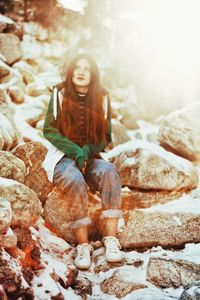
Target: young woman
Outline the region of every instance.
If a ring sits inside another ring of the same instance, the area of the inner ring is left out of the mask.
[[[85,54],[76,56],[71,62],[68,67],[65,81],[54,88],[46,116],[44,126],[44,137],[54,145],[55,152],[45,162],[48,173],[49,180],[53,182],[65,195],[66,201],[70,201],[71,228],[73,229],[78,243],[75,264],[79,269],[88,269],[91,263],[90,254],[92,248],[88,241],[88,230],[87,225],[91,224],[91,220],[88,216],[88,186],[92,189],[100,192],[102,204],[102,217],[105,222],[105,230],[103,240],[106,249],[105,253],[107,261],[114,262],[123,260],[119,242],[116,237],[118,220],[122,215],[121,208],[121,188],[120,175],[114,165],[101,159],[99,154],[111,141],[111,110],[110,101],[108,93],[100,84],[99,72],[95,60],[91,57]]]

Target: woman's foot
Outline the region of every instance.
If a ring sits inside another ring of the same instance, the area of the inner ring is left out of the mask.
[[[89,269],[91,265],[91,260],[90,253],[93,249],[93,248],[90,244],[86,243],[82,243],[84,244],[79,244],[77,247],[77,255],[74,262],[76,267],[79,269]]]
[[[107,236],[102,239],[102,240],[104,244],[106,249],[105,253],[106,259],[109,262],[118,262],[122,261],[123,257],[123,255],[121,251],[120,252],[121,246],[117,238],[113,236]]]

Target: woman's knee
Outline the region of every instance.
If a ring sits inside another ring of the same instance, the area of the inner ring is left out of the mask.
[[[117,183],[121,185],[120,173],[119,172],[116,167],[112,163],[108,162],[105,165],[104,170],[102,176],[102,181],[106,181],[105,180],[109,182],[109,183],[113,183],[111,182]]]
[[[77,192],[80,190],[87,190],[87,186],[85,182],[84,178],[82,174],[79,170],[75,168],[71,168],[70,170],[68,169],[62,170],[62,172],[61,173],[58,169],[57,173],[55,170],[53,181],[54,185],[58,186],[61,190],[65,192],[70,189],[73,190],[77,190]]]

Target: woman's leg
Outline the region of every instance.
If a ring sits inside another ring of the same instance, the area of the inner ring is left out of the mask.
[[[120,262],[124,256],[120,250],[121,246],[117,238],[116,239],[117,232],[118,218],[122,217],[121,206],[121,183],[120,176],[118,171],[113,164],[107,162],[100,159],[95,159],[88,162],[86,170],[85,177],[86,181],[90,187],[94,190],[99,190],[102,202],[102,215],[101,215],[104,219],[104,225],[103,240],[105,247],[105,254],[107,262]]]
[[[70,226],[74,231],[78,244],[84,243],[88,243],[88,234],[87,225],[91,224],[91,220],[88,216],[88,197],[87,190],[88,188],[86,184],[83,176],[76,166],[74,161],[64,156],[57,164],[54,171],[54,177],[53,182],[63,193],[66,200],[66,205],[67,213],[69,213],[71,220]]]
[[[65,194],[67,213],[69,213],[71,218],[71,222],[70,226],[74,231],[78,245],[77,246],[77,255],[74,262],[77,268],[82,269],[87,269],[90,267],[91,263],[90,253],[92,249],[88,242],[88,232],[87,225],[91,223],[91,220],[88,216],[88,197],[87,190],[88,188],[86,184],[83,176],[76,166],[74,161],[68,158],[63,157],[55,167],[54,176],[54,184]]]
[[[104,220],[104,227],[105,231],[102,235],[107,235],[116,236],[117,232],[118,218],[122,217],[121,206],[121,183],[120,176],[118,171],[112,163],[105,161],[101,159],[94,159],[88,161],[88,163],[85,174],[85,179],[87,183],[93,191],[99,191],[100,193],[102,204],[102,214],[101,216]]]

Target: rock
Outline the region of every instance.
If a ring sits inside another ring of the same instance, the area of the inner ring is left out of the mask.
[[[47,176],[45,171],[42,167],[42,162],[44,161],[47,151],[47,150],[41,143],[33,142],[29,142],[21,144],[20,144],[14,149],[13,150],[13,154],[21,160],[23,161],[26,167],[27,171],[25,178],[24,184],[36,192],[40,200],[43,202],[46,200],[49,193],[53,188],[53,184],[48,181]]]
[[[10,65],[11,65],[22,58],[22,52],[20,44],[20,41],[18,37],[12,34],[7,34],[1,33],[0,36],[0,53],[6,58],[6,62]]]
[[[111,277],[105,280],[101,283],[101,288],[103,292],[107,294],[116,296],[118,298],[122,298],[133,291],[140,289],[146,288],[148,286],[138,282],[133,282],[135,281],[129,278],[131,277],[132,279],[132,275],[130,270],[116,270]]]
[[[1,284],[0,287],[0,299],[4,300],[8,300],[7,296]]]
[[[10,150],[16,146],[19,141],[21,137],[16,127],[16,126],[15,122],[11,113],[10,107],[8,105],[7,99],[5,94],[4,92],[0,90],[0,111],[1,109],[0,116],[0,149],[5,150]]]
[[[0,235],[5,234],[9,228],[10,227],[12,214],[10,202],[5,199],[0,199]]]
[[[143,189],[169,190],[174,191],[192,189],[196,187],[198,182],[198,174],[196,169],[192,164],[192,163],[181,157],[176,156],[176,155],[165,150],[159,146],[143,141],[131,141],[118,146],[108,152],[107,158],[112,162],[113,162],[120,172],[122,180],[122,185]]]
[[[10,202],[12,210],[12,215],[11,226],[17,226],[28,227],[34,224],[42,212],[42,208],[41,203],[37,196],[35,192],[24,185],[16,181],[10,179],[6,179],[1,177],[0,180],[0,200],[6,198]]]
[[[12,67],[17,70],[19,71],[22,76],[25,83],[26,84],[28,84],[32,82],[36,79],[36,74],[32,67],[27,63],[24,61],[20,61],[16,63],[12,66]]]
[[[69,205],[71,204],[66,201],[62,192],[56,187],[55,187],[49,195],[44,207],[44,215],[45,221],[53,227],[59,236],[63,237],[67,242],[72,243],[76,243],[76,239],[72,230],[69,225],[71,220],[69,213]],[[92,220],[92,226],[89,226],[89,234],[90,240],[94,240],[99,238],[101,229],[100,220],[100,213],[101,205],[100,201],[90,194],[89,195],[89,215]]]
[[[1,60],[0,61],[0,79],[5,76],[10,74],[10,67]]]
[[[192,161],[200,162],[200,121],[199,117],[200,113],[200,102],[198,101],[191,105],[184,108],[178,111],[172,113],[166,117],[159,131],[159,140],[161,145],[166,149],[171,151]]]
[[[4,32],[4,30],[6,30],[10,27],[14,25],[14,21],[11,19],[1,14],[0,15],[0,33]]]
[[[87,299],[87,295],[91,295],[92,293],[92,285],[91,281],[86,278],[82,277],[84,278],[77,279],[73,285],[73,289],[75,289],[78,295],[80,295],[82,299]]]
[[[12,33],[19,37],[20,41],[22,39],[23,35],[23,24],[21,23],[16,23],[10,18],[1,14],[0,15],[0,33]]]
[[[30,36],[33,36],[36,40],[44,42],[45,41],[48,39],[48,30],[40,24],[35,22],[30,21],[30,22],[24,24],[24,29],[26,34]]]
[[[0,149],[0,177],[3,177],[15,180],[21,183],[24,183],[24,181],[26,173],[26,168],[24,162],[13,154],[7,151],[1,151]]]
[[[173,247],[180,247],[189,242],[193,243],[200,242],[200,222],[198,210],[198,205],[196,202],[197,208],[197,213],[189,212],[189,203],[188,206],[188,212],[167,212],[167,206],[169,204],[162,205],[166,210],[166,211],[151,211],[152,209],[141,210],[137,210],[129,211],[123,214],[125,225],[120,229],[119,236],[120,242],[123,248],[131,249],[148,248],[159,245],[166,248]],[[187,209],[182,203],[181,199],[177,200],[183,207]]]
[[[27,91],[28,95],[36,97],[37,96],[39,96],[45,94],[49,94],[49,95],[51,94],[51,90],[42,82],[33,82],[27,85]]]
[[[169,259],[158,257],[151,257],[148,264],[147,269],[147,278],[150,282],[158,287],[163,288],[168,288],[170,287],[177,288],[181,286],[186,286],[191,283],[197,280],[200,280],[200,265],[195,263],[184,260],[178,259]]]
[[[26,97],[26,101],[22,107],[21,105],[19,109],[18,107],[18,111],[22,113],[25,121],[32,126],[35,127],[37,122],[43,119],[46,113],[47,107],[46,109],[47,104],[49,101],[49,95],[41,95],[37,97]]]
[[[25,94],[24,93],[22,89],[21,89],[17,86],[13,86],[9,88],[9,94],[13,102],[18,103],[23,103],[24,101]]]
[[[178,300],[199,300],[200,298],[200,281],[196,281],[192,283],[185,287],[184,291],[183,292]]]
[[[0,247],[2,247],[6,249],[9,248],[16,247],[17,243],[17,238],[15,234],[14,233],[10,227],[5,234],[0,234]]]
[[[24,277],[22,272],[20,263],[16,260],[12,259],[12,258],[6,251],[1,249],[0,252],[0,281],[8,297],[8,299],[32,299],[34,298],[34,294],[32,289],[23,277]]]
[[[122,124],[118,121],[114,119],[112,119],[112,141],[113,147],[117,146],[117,145],[125,143],[125,142],[130,141],[130,137],[127,135],[126,130],[126,129],[123,124]]]
[[[121,207],[123,211],[124,211],[141,208],[146,208],[159,204],[163,204],[170,201],[178,198],[182,196],[184,192],[180,191],[172,191],[174,192],[166,191],[161,191],[147,190],[131,189],[133,190],[127,189],[129,190],[122,189],[121,197],[122,201],[122,205]]]

